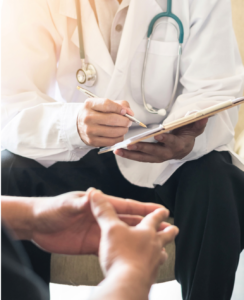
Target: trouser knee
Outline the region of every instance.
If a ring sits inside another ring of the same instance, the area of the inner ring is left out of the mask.
[[[33,187],[33,180],[35,180],[35,175],[33,174],[33,170],[38,169],[42,169],[43,167],[35,161],[15,154],[8,151],[9,150],[5,150],[1,152],[1,166],[2,176],[1,180],[2,190],[2,195],[23,196],[35,196],[31,190]]]

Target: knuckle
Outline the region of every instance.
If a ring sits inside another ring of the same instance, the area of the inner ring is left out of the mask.
[[[89,129],[90,130],[88,125],[83,125],[83,131],[88,137],[89,133]]]
[[[82,130],[87,136],[88,134],[88,126],[87,125],[83,125],[83,130]]]
[[[170,160],[174,158],[174,155],[172,151],[169,151],[165,156],[167,160]]]
[[[121,229],[121,225],[117,223],[114,223],[110,225],[107,231],[107,234],[111,236],[118,235],[118,233]]]
[[[94,129],[92,127],[88,126],[86,126],[86,134],[89,136],[94,135]]]
[[[200,135],[204,132],[205,128],[205,127],[201,129],[200,129],[198,133],[198,135]]]
[[[87,140],[88,144],[91,145],[95,146],[95,144],[93,140],[93,139],[88,136],[86,140]]]
[[[142,143],[138,143],[136,144],[137,148],[138,151],[143,151],[144,147],[144,144]]]
[[[84,103],[84,108],[89,109],[91,107],[91,103],[92,103],[91,99],[87,99]]]
[[[121,105],[129,108],[130,106],[128,102],[124,100],[123,100],[119,103],[121,103]]]
[[[105,202],[101,203],[100,202],[99,207],[98,205],[95,209],[95,213],[98,218],[102,217],[106,212],[108,209],[107,203],[103,203]]]
[[[128,128],[131,126],[132,122],[132,121],[127,118],[125,119],[127,119],[126,122],[125,126]]]
[[[177,151],[179,152],[183,152],[185,149],[186,145],[183,143],[179,143],[177,147]]]
[[[111,100],[107,99],[104,99],[103,104],[106,110],[110,110],[111,106]]]
[[[92,117],[91,115],[87,114],[86,114],[83,119],[84,124],[88,124],[91,123]]]

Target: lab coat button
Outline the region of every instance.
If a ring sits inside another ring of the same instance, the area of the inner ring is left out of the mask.
[[[122,25],[118,24],[117,26],[116,24],[115,30],[118,32],[122,31],[122,27],[123,29]]]

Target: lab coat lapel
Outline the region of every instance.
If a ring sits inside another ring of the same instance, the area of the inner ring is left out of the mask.
[[[114,70],[114,64],[110,54],[106,46],[97,23],[94,13],[90,5],[90,2],[86,0],[80,0],[81,14],[83,33],[84,45],[86,56],[88,62],[94,64],[95,67],[100,67],[111,76]],[[74,19],[77,19],[76,13],[75,0],[60,0],[60,5],[59,12],[62,14]],[[78,48],[79,46],[78,27],[77,26],[71,38],[71,40]]]
[[[162,12],[161,8],[158,4],[156,0],[131,0],[130,3],[124,28],[117,56],[114,72],[106,93],[106,97],[113,99],[117,99],[120,95],[123,88],[124,88],[130,64],[131,61],[138,47],[141,42],[146,36],[149,24],[155,15]]]

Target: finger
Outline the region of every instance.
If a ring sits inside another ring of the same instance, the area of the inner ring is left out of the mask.
[[[142,142],[137,142],[139,143],[128,145],[127,148],[128,150],[137,151],[149,154],[151,154],[153,150],[154,151],[156,144],[152,143]]]
[[[127,108],[127,113],[133,116],[134,116],[134,112],[131,110],[129,102],[128,102],[124,100],[116,100],[116,102],[118,102],[122,107]]]
[[[81,213],[81,210],[85,208],[88,201],[86,192],[80,191],[73,191],[75,192],[70,192],[54,197],[56,198],[56,202],[60,204],[63,210],[65,210],[68,214],[68,212],[72,214],[72,215]]]
[[[99,125],[92,125],[87,128],[86,133],[88,136],[92,136],[110,138],[117,138],[125,135],[128,131],[128,127],[114,127]]]
[[[138,226],[139,227],[146,227],[153,228],[157,230],[162,222],[166,219],[167,219],[169,215],[169,211],[165,208],[160,208],[145,217]]]
[[[159,225],[158,230],[158,231],[162,231],[168,227],[172,225],[171,224],[166,222],[163,222]]]
[[[172,134],[168,133],[163,133],[165,134],[161,134],[154,137],[159,143],[163,143],[165,146],[170,147],[174,147],[179,141],[179,139],[177,135]]]
[[[91,111],[85,116],[84,121],[83,121],[85,125],[96,124],[110,126],[126,127],[130,127],[132,123],[127,117],[118,114],[112,113],[104,113],[95,111]]]
[[[154,143],[140,142],[135,144],[129,145],[126,147],[130,150],[131,150],[148,154],[154,158],[155,162],[160,162],[172,159],[174,155],[173,151],[173,147],[168,148],[163,145],[159,143]]]
[[[208,121],[208,118],[204,118],[206,119],[203,119],[193,123],[174,130],[170,133],[166,133],[158,135],[154,137],[158,142],[163,143],[164,143],[164,145],[169,147],[173,147],[179,143],[179,136],[187,135],[196,137],[201,134],[202,134],[205,128]]]
[[[141,152],[125,150],[126,149],[116,149],[118,150],[114,150],[114,154],[122,157],[127,159],[142,162],[147,162],[154,163],[158,162],[158,158],[152,155],[146,154]]]
[[[85,101],[85,107],[88,108],[93,109],[93,110],[105,113],[114,113],[123,115],[130,111],[127,107],[124,107],[117,102],[109,99],[93,98],[94,99],[89,99]]]
[[[169,243],[173,241],[179,232],[179,231],[178,227],[171,225],[172,226],[168,226],[167,228],[160,232],[158,232],[158,236],[159,235],[162,242],[162,245],[165,246]]]
[[[69,192],[56,196],[56,198],[61,198],[67,200],[65,201],[69,201],[69,199],[72,203],[73,199],[78,199],[86,195],[86,191],[71,191],[73,192]]]
[[[116,197],[106,195],[107,199],[112,205],[117,213],[117,214],[134,215],[145,216],[159,208],[164,208],[162,205],[153,203],[144,203],[137,201],[129,199],[124,199]],[[149,202],[152,199],[148,199]]]
[[[107,199],[106,195],[105,195],[101,192],[96,190],[92,190],[89,195],[90,200],[91,202],[91,206],[92,212],[101,229],[104,230],[109,228],[114,223],[119,221],[118,217],[113,207]]]
[[[202,119],[194,123],[193,122],[193,127],[198,135],[200,135],[204,130],[207,124],[208,120],[208,118],[204,118],[206,119]]]
[[[182,136],[186,135],[196,137],[203,133],[204,130],[208,121],[208,119],[206,118],[201,120],[200,120],[196,122],[190,124],[174,130],[171,132],[175,135]]]
[[[132,121],[128,118],[125,116],[120,115],[113,113],[106,113],[106,114],[99,112],[94,112],[93,116],[92,114],[92,118],[91,122],[95,124],[110,126],[126,127],[130,127],[132,125]]]
[[[162,251],[161,250],[160,263],[161,265],[165,263],[165,262],[168,258],[168,255],[164,247]]]
[[[130,226],[135,226],[137,225],[141,222],[143,218],[140,216],[123,215],[118,215],[119,219],[125,223]]]
[[[89,145],[96,147],[103,147],[112,146],[118,143],[123,141],[124,140],[124,136],[119,137],[115,138],[98,137],[94,136],[90,136],[85,140],[87,141]]]
[[[185,154],[187,150],[186,150],[189,145],[189,140],[188,142],[189,134],[187,139],[184,139],[180,138],[180,134],[178,135],[173,134],[169,133],[165,133],[159,137],[154,137],[161,143],[163,143],[163,149],[164,149],[162,153],[164,159],[167,160],[175,158],[177,158],[181,152]]]

